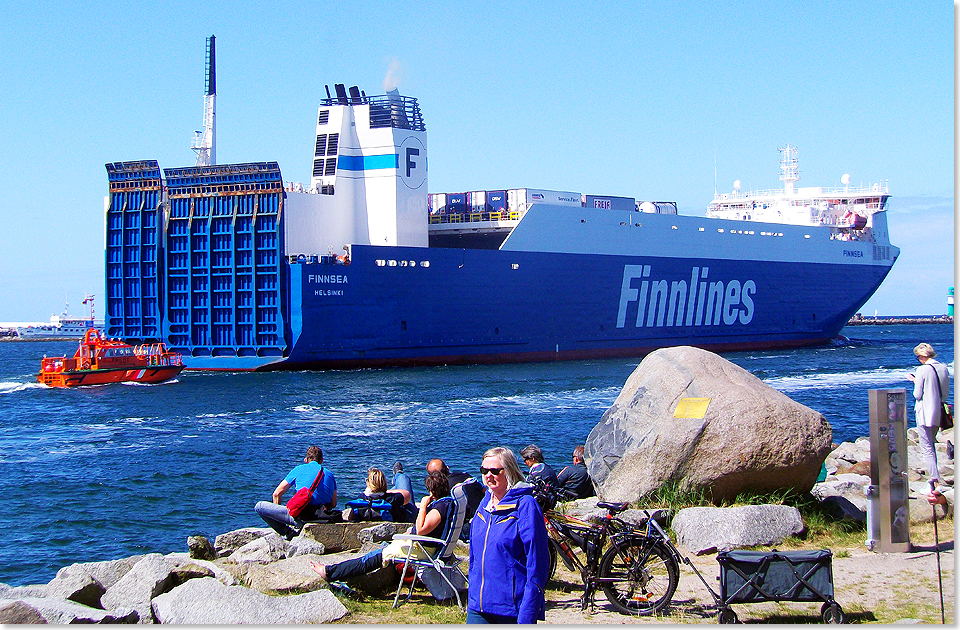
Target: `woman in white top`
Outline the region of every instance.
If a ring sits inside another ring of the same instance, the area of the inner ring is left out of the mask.
[[[947,366],[935,360],[936,353],[929,343],[921,343],[914,348],[914,352],[921,364],[915,375],[911,374],[907,377],[914,382],[915,412],[916,422],[919,435],[919,443],[932,490],[939,485],[939,474],[935,448],[937,432],[939,428],[943,400],[948,397],[950,384]]]

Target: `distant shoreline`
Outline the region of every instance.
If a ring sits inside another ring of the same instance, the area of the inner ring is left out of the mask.
[[[864,316],[857,314],[848,321],[846,325],[850,326],[869,325],[919,324],[954,324],[954,317],[947,315],[925,316]]]

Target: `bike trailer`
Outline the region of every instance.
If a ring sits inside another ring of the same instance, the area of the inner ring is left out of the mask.
[[[729,604],[774,601],[813,602],[822,601],[821,615],[825,623],[844,623],[845,619],[842,609],[834,599],[834,588],[832,570],[832,552],[828,550],[779,551],[765,552],[732,550],[718,553],[717,560],[720,565],[721,596],[718,603],[720,623],[737,623],[736,614],[730,609]]]

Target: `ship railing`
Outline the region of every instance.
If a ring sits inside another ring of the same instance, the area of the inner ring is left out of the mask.
[[[812,194],[823,195],[849,196],[854,195],[858,196],[888,194],[889,188],[886,183],[877,183],[871,185],[861,186],[820,187],[797,188],[788,196],[801,197]],[[715,201],[743,199],[754,197],[781,197],[787,194],[784,188],[773,189],[742,191],[737,190],[726,193],[716,194]]]
[[[429,214],[429,222],[431,225],[482,222],[515,221],[520,220],[526,211],[513,209],[500,211],[491,211],[475,212],[470,209],[466,209],[459,212],[437,212]]]

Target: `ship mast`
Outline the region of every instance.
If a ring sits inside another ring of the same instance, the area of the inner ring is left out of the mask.
[[[215,106],[216,88],[216,73],[215,36],[207,37],[205,68],[206,72],[203,121],[204,131],[195,131],[192,148],[197,154],[196,166],[207,166],[216,164],[216,110]]]
[[[784,182],[785,186],[785,194],[790,195],[795,193],[795,183],[800,179],[797,155],[797,148],[788,144],[784,147],[779,149],[781,154],[780,169],[780,180]]]

